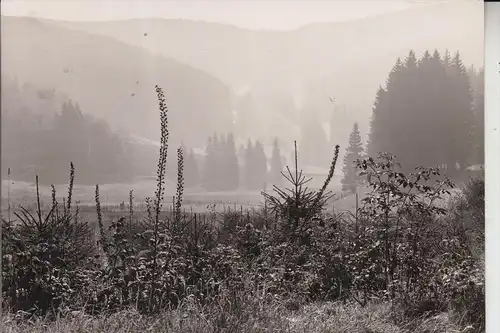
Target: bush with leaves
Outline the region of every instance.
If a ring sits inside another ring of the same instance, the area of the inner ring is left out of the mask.
[[[485,321],[485,295],[484,232],[484,178],[471,178],[464,185],[459,195],[452,200],[448,215],[440,223],[442,238],[437,247],[438,258],[435,262],[435,273],[431,282],[432,291],[455,312],[459,314],[462,320],[479,330],[484,329]]]
[[[406,175],[398,170],[399,164],[393,155],[382,153],[377,160],[367,158],[356,162],[362,176],[366,176],[371,190],[362,201],[363,205],[357,213],[358,219],[355,223],[358,229],[350,251],[352,260],[358,269],[355,285],[367,296],[374,293],[379,295],[381,291],[388,297],[393,298],[397,295],[411,293],[421,281],[425,271],[430,269],[432,255],[429,251],[429,246],[433,241],[433,225],[438,217],[445,214],[446,210],[435,203],[445,195],[451,193],[447,190],[455,185],[448,179],[439,179],[439,169],[418,167],[413,172]]]

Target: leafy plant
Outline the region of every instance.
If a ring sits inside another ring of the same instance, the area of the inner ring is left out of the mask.
[[[437,217],[446,215],[446,209],[435,204],[438,199],[442,199],[454,185],[449,179],[432,179],[439,176],[439,169],[417,167],[415,171],[406,175],[396,169],[400,166],[395,157],[387,153],[382,153],[377,160],[367,158],[356,162],[362,176],[366,176],[368,184],[372,189],[362,201],[363,205],[358,212],[361,227],[352,243],[355,250],[353,260],[357,261],[358,273],[356,286],[366,294],[378,291],[385,291],[385,295],[394,298],[398,294],[412,292],[421,283],[425,270],[430,268],[432,255],[429,251],[429,246],[433,236],[433,224]]]

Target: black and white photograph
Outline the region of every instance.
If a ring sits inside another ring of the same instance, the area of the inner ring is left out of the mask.
[[[500,156],[500,52],[488,54],[487,44],[500,44],[500,5],[474,0],[7,0],[1,2],[1,320],[2,332],[76,333],[189,332],[265,333],[480,333],[497,329],[493,303],[500,295],[491,282],[500,278],[492,250],[497,237]]]

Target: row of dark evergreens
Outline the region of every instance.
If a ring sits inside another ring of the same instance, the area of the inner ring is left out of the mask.
[[[373,156],[382,151],[388,151],[398,156],[403,164],[410,168],[416,165],[435,166],[446,165],[449,172],[473,164],[482,164],[484,160],[484,96],[483,79],[475,79],[476,75],[483,77],[483,71],[476,73],[474,69],[468,70],[464,65],[458,52],[453,57],[446,51],[443,58],[437,50],[431,55],[427,50],[419,60],[411,50],[404,61],[398,60],[389,75],[385,86],[378,89],[372,115],[370,134],[367,146],[368,155]],[[474,79],[476,87],[471,84]]]
[[[393,152],[410,169],[418,165],[436,166],[444,169],[447,174],[452,176],[464,170],[469,165],[484,164],[484,70],[476,71],[472,66],[467,69],[463,63],[458,52],[452,57],[447,50],[443,57],[435,50],[432,55],[427,50],[419,60],[412,50],[403,62],[399,57],[389,75],[385,87],[380,86],[375,99],[368,141],[365,148],[360,135],[358,124],[354,124],[344,156],[342,190],[352,192],[360,185],[361,179],[356,173],[353,162],[366,155],[374,156],[383,151]],[[264,188],[267,183],[278,183],[281,178],[278,170],[282,170],[282,162],[277,141],[275,141],[273,155],[271,159],[271,174],[267,176],[266,167],[267,161],[262,144],[258,140],[254,145],[249,141],[244,153],[244,166],[240,172],[233,136],[229,134],[228,138],[214,136],[208,140],[203,176],[192,175],[208,190],[235,190],[240,183],[247,189],[255,190]],[[313,146],[303,151],[316,151]]]
[[[378,89],[372,115],[369,138],[365,149],[362,142],[357,124],[354,125],[344,157],[342,188],[346,191],[354,191],[361,181],[353,166],[353,162],[364,155],[375,156],[380,152],[390,152],[398,157],[406,168],[411,169],[416,165],[439,167],[452,177],[464,172],[465,168],[471,165],[484,163],[484,69],[477,71],[472,66],[467,69],[464,65],[458,52],[452,57],[447,50],[443,57],[436,49],[432,55],[427,50],[419,60],[411,50],[404,61],[398,58],[388,77],[386,84]]]
[[[263,144],[258,140],[254,143],[249,139],[246,146],[241,146],[239,150],[237,151],[233,134],[231,133],[226,136],[215,134],[208,138],[207,146],[204,158],[196,158],[192,148],[186,156],[184,165],[185,171],[185,183],[187,187],[193,187],[200,186],[209,191],[232,191],[242,188],[249,190],[263,190],[269,186],[281,184],[282,180],[281,172],[283,167],[282,158],[277,137],[274,141],[272,155],[269,161],[265,153]]]
[[[155,164],[156,147],[147,144],[143,145],[111,129],[107,123],[82,112],[79,105],[70,100],[63,103],[60,112],[55,113],[50,110],[56,103],[47,106],[43,113],[32,112],[39,102],[43,90],[34,91],[17,86],[15,82],[4,79],[7,95],[2,116],[2,170],[11,169],[11,179],[32,181],[33,175],[38,174],[43,182],[56,184],[66,182],[67,165],[70,160],[80,168],[78,182],[87,184],[131,181],[135,176],[152,174],[151,165]],[[246,147],[241,147],[237,154],[233,133],[226,136],[214,135],[208,139],[205,158],[196,157],[193,151],[185,149],[185,182],[187,187],[201,187],[211,191],[228,191],[244,188],[251,190],[262,190],[269,184],[279,184],[281,177],[282,161],[277,138],[275,142],[273,154],[269,162],[265,156],[263,144],[259,141],[252,143],[249,139]],[[175,158],[170,157],[170,162],[175,162]],[[268,163],[271,170],[268,172]]]
[[[93,118],[87,114],[83,114],[78,104],[70,101],[63,103],[60,113],[40,113],[32,112],[28,106],[6,105],[2,113],[2,169],[9,167],[12,171],[12,179],[31,181],[36,173],[42,181],[56,184],[68,181],[64,178],[69,160],[79,167],[79,182],[92,184],[100,181],[101,183],[126,181],[132,179],[137,173],[141,173],[141,167],[143,163],[137,155],[138,151],[136,146],[127,141],[124,137],[111,130],[107,123]]]

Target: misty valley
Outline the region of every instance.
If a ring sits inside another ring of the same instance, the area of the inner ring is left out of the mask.
[[[316,23],[291,31],[250,30],[224,24],[172,19],[137,19],[88,22],[2,15],[1,134],[2,299],[3,323],[11,332],[82,332],[135,332],[147,330],[157,332],[485,332],[484,222],[484,164],[485,156],[483,34],[478,4],[465,1],[459,5],[443,3],[342,22]],[[460,17],[470,17],[470,29],[461,27]]]

